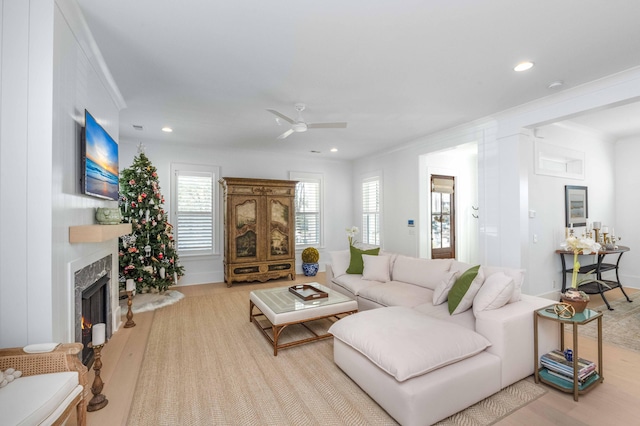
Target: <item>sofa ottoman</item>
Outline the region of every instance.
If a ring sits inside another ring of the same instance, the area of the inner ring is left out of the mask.
[[[430,317],[407,307],[389,307],[360,312],[337,322],[328,331],[334,335],[334,362],[397,421],[404,425],[421,425],[434,423],[479,401],[501,389],[501,376],[500,359],[485,350],[491,343],[483,336],[462,326]]]

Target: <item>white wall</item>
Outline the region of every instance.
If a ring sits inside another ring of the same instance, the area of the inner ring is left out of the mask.
[[[372,172],[381,171],[383,176],[382,249],[416,257],[420,252],[420,239],[429,239],[428,228],[430,223],[426,222],[425,201],[420,202],[420,194],[426,196],[428,173],[427,166],[436,169],[440,168],[451,169],[452,165],[449,159],[434,157],[427,164],[426,155],[448,150],[464,144],[475,143],[483,136],[483,125],[477,128],[467,129],[454,129],[448,133],[421,139],[407,145],[400,146],[394,150],[356,160],[354,164],[352,185],[356,194],[360,191],[362,177]],[[475,159],[468,159],[466,166],[459,165],[455,167],[462,175],[474,166]],[[354,209],[355,215],[352,220],[354,224],[359,224],[360,206],[356,205]],[[465,196],[463,190],[463,197],[475,198],[471,189],[476,183],[474,178],[473,183],[469,182],[469,193]],[[406,222],[413,218],[415,225],[414,229],[408,228]],[[475,251],[469,251],[470,260],[475,257]],[[464,199],[460,201],[466,206],[468,203]],[[422,254],[426,255],[423,247]]]
[[[170,171],[171,163],[181,163],[216,166],[221,167],[221,177],[244,177],[289,180],[289,171],[317,173],[322,174],[324,179],[324,247],[319,247],[321,270],[324,270],[324,263],[329,261],[328,251],[343,249],[347,246],[345,228],[352,224],[344,218],[352,218],[351,162],[327,159],[314,154],[303,156],[287,156],[265,152],[235,151],[217,150],[209,147],[183,146],[178,150],[172,145],[160,143],[150,143],[145,146],[145,154],[158,171],[160,189],[165,199],[165,211],[171,213],[171,190]],[[180,262],[185,268],[185,275],[179,280],[179,285],[184,285],[220,282],[224,280],[222,248],[223,239],[222,210],[221,202],[218,214],[218,236],[217,241],[220,254],[212,256],[180,256]],[[121,170],[131,165],[137,152],[138,142],[122,140],[120,146],[120,166]],[[300,249],[296,252],[297,273],[301,273]]]
[[[0,272],[0,348],[34,341],[51,341],[53,334],[52,322],[51,251],[51,195],[50,184],[52,149],[52,86],[53,48],[51,41],[54,8],[52,0],[35,0],[30,2],[2,1],[2,39],[0,67],[1,71],[0,102],[0,197]]]
[[[456,209],[455,225],[456,235],[455,246],[456,259],[468,263],[476,264],[479,262],[478,243],[479,219],[478,198],[477,149],[477,143],[469,143],[457,147],[420,156],[420,182],[419,187],[420,209],[420,222],[426,225],[420,228],[420,257],[431,258],[431,239],[429,222],[431,213],[430,198],[430,177],[435,174],[455,176],[456,180],[455,189],[455,203]]]
[[[417,256],[418,243],[416,237],[407,234],[406,219],[418,217],[419,179],[419,155],[474,141],[478,142],[478,202],[480,209],[479,232],[479,263],[524,268],[527,272],[524,291],[529,294],[545,294],[551,289],[554,278],[559,279],[559,258],[554,258],[554,243],[545,241],[563,224],[564,209],[552,208],[560,218],[541,220],[540,215],[547,205],[541,206],[538,183],[531,184],[532,152],[531,129],[605,107],[640,100],[640,68],[636,68],[508,110],[480,120],[399,146],[393,150],[354,161],[353,185],[355,194],[360,184],[359,176],[370,171],[384,170],[384,204],[383,243],[386,250]],[[588,172],[587,184],[590,188],[590,217],[619,221],[615,232],[630,234],[631,217],[606,206],[621,203],[603,193],[615,193],[619,180],[615,181],[609,165]],[[625,157],[628,166],[634,157],[619,154],[614,157],[613,150],[593,141],[587,167],[598,167],[599,161],[619,161]],[[625,256],[623,266],[640,263],[633,250]],[[534,231],[546,240],[534,247],[530,242]],[[537,209],[538,219],[530,223],[528,213],[530,209]],[[529,193],[533,189],[536,206],[530,207]],[[581,141],[570,138],[561,143],[576,144]],[[621,274],[631,273],[637,283],[638,269]],[[625,173],[618,163],[616,169],[618,174]],[[627,210],[636,212],[633,205]],[[564,189],[559,196],[564,200]],[[622,241],[630,244],[630,238]]]
[[[68,23],[75,21],[81,30],[84,22],[79,18],[77,4],[70,0],[2,1],[2,44],[0,108],[0,168],[2,172],[0,179],[0,299],[0,347],[16,346],[49,341],[74,341],[73,328],[72,276],[67,265],[80,256],[103,249],[97,245],[69,245],[68,240],[69,225],[93,224],[93,207],[106,203],[78,195],[79,139],[79,125],[84,107],[94,111],[112,133],[117,136],[118,110],[106,87],[94,54],[86,54],[79,45],[79,32],[72,35]],[[86,57],[93,57],[90,64]]]
[[[640,185],[640,164],[638,160],[640,156],[640,135],[617,140],[614,147],[615,156],[615,204],[615,233],[622,238],[619,244],[630,247],[631,251],[625,254],[621,260],[620,267],[621,282],[626,286],[640,288],[640,238],[638,213],[640,209],[640,197],[637,192]]]
[[[53,341],[71,341],[75,340],[74,329],[74,268],[83,267],[108,253],[112,254],[112,271],[111,293],[112,323],[114,331],[120,321],[118,298],[118,264],[116,239],[100,243],[69,243],[69,226],[95,224],[95,211],[96,207],[117,206],[117,201],[107,201],[80,194],[80,143],[81,129],[84,125],[84,109],[88,110],[117,142],[119,130],[119,110],[125,105],[118,90],[110,81],[110,75],[93,41],[91,34],[87,32],[76,3],[70,0],[56,0],[54,33],[53,104],[53,119],[52,194],[53,241],[51,282],[53,293]]]
[[[535,283],[535,291],[543,293],[549,293],[560,290],[562,284],[561,261],[559,255],[554,253],[565,239],[565,185],[587,186],[588,190],[588,217],[591,222],[600,221],[604,225],[619,227],[615,223],[615,169],[614,144],[612,140],[589,130],[566,122],[540,127],[535,134],[541,136],[537,140],[555,147],[561,147],[585,153],[585,176],[584,180],[534,174],[534,149],[535,137],[528,140],[528,150],[531,154],[529,163],[529,210],[535,211],[535,218],[528,218],[528,237],[529,269],[528,267],[529,284]],[[581,263],[586,264],[595,260],[588,257],[580,257]],[[574,228],[576,235],[581,236],[585,228]]]

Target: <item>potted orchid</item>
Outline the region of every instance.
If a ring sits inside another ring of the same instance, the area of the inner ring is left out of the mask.
[[[561,295],[562,301],[567,303],[578,302],[573,304],[577,312],[582,312],[586,307],[589,297],[584,291],[579,290],[579,286],[583,283],[596,281],[605,284],[601,281],[588,278],[578,281],[578,276],[580,268],[580,264],[578,260],[578,255],[596,253],[601,249],[601,245],[590,238],[578,238],[572,235],[567,238],[560,246],[565,250],[574,253],[574,259],[571,284],[571,287]],[[590,271],[585,274],[588,275],[594,271]]]
[[[355,226],[353,226],[349,228],[346,228],[347,236],[349,243],[350,246],[352,246],[356,243],[355,236],[359,233],[359,229]]]

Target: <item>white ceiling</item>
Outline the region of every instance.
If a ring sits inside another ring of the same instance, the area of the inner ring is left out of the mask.
[[[294,151],[306,154],[313,149],[330,158],[351,159],[375,152],[627,69],[640,66],[640,1],[634,0],[446,0],[319,0],[223,0],[134,0],[77,0],[127,105],[120,115],[120,139],[155,144],[160,142],[202,144],[222,148]],[[348,121],[347,129],[313,129],[279,141],[275,138],[288,129],[287,122],[279,126],[268,107],[295,118],[294,103],[306,102],[305,119],[310,122]],[[514,64],[529,59],[536,65],[524,74],[512,71]],[[548,89],[549,82],[564,80],[561,89]],[[171,126],[175,131],[169,135],[160,131],[161,126]],[[133,125],[143,125],[144,131],[133,130]]]
[[[572,118],[569,121],[594,129],[611,137],[617,139],[640,135],[640,102],[637,102],[583,114],[579,117]]]

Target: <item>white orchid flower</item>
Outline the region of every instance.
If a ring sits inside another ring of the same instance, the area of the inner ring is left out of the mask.
[[[353,226],[349,228],[346,228],[347,235],[350,246],[351,245],[355,242],[354,237],[359,233],[359,229],[355,226]]]

